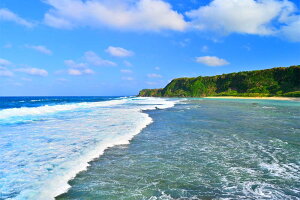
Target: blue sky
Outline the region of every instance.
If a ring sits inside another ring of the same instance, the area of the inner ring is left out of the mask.
[[[0,5],[0,96],[46,95],[136,95],[140,89],[164,87],[172,78],[203,76],[212,75],[249,70],[253,70],[300,64],[300,1],[295,0],[184,0],[40,0],[1,0]]]

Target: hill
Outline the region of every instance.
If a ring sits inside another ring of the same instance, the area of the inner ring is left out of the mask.
[[[165,88],[159,89],[144,89],[139,92],[139,96],[148,97],[195,97],[218,96],[230,96],[259,97],[277,96],[300,97],[300,65],[287,67],[281,67],[263,70],[247,71],[220,75],[191,78],[178,78],[171,81]]]

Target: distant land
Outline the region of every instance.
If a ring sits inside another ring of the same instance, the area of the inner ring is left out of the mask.
[[[200,97],[223,96],[250,97],[300,97],[300,65],[295,66],[285,67],[279,67],[270,69],[250,71],[246,71],[213,76],[201,76],[193,78],[178,78],[171,81],[165,88],[157,89],[144,89],[139,92],[139,96],[146,97]]]

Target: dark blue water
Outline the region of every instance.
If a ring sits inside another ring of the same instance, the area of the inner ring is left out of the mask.
[[[88,96],[89,97],[83,96],[73,96],[75,97],[70,96],[66,97],[67,96],[56,96],[52,97],[46,96],[41,96],[39,97],[0,97],[0,109],[14,108],[29,107],[37,107],[45,105],[49,105],[65,104],[69,103],[90,102],[94,102],[110,100],[115,99],[121,97],[116,97],[106,96],[100,97],[94,96],[96,97]]]

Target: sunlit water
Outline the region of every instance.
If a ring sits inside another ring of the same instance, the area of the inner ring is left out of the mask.
[[[144,200],[200,199],[300,199],[300,103],[291,101],[249,100],[188,99],[180,102],[173,107],[163,110],[145,111],[155,121],[148,126],[128,144],[110,148],[99,158],[90,163],[88,170],[80,173],[68,183],[72,186],[68,192],[57,197],[58,200],[67,199]]]
[[[0,97],[0,199],[39,200],[46,200],[51,199],[69,189],[68,181],[74,177],[77,173],[86,169],[89,161],[99,157],[109,147],[122,144],[128,144],[130,140],[153,120],[147,114],[142,112],[142,110],[163,109],[171,107],[175,104],[175,100],[170,100],[147,98],[87,97]]]

